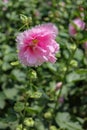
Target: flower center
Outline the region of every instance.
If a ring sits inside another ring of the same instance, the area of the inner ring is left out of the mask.
[[[35,38],[33,41],[32,39],[33,46],[36,46],[38,42],[37,38],[36,40]]]

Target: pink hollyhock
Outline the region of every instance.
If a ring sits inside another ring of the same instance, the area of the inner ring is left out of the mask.
[[[83,47],[86,51],[87,49],[87,41],[83,44]]]
[[[75,36],[76,33],[77,35],[77,29],[84,30],[85,26],[85,22],[80,19],[81,18],[75,18],[77,19],[73,20],[73,22],[69,24],[69,33],[71,36]]]
[[[8,3],[8,0],[3,0],[4,3]]]
[[[58,50],[59,52],[59,46],[56,42],[55,40],[56,36],[58,33],[57,27],[54,25],[50,23],[46,24],[39,25],[35,27],[30,29],[23,32],[18,35],[16,40],[17,42],[18,55],[19,59],[21,62],[22,63],[27,66],[36,66],[40,65],[45,62],[50,62],[54,63],[56,60],[55,54],[56,54]]]

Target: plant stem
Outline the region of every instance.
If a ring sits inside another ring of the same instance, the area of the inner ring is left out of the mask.
[[[23,114],[22,119],[22,130],[24,130],[24,120],[26,116],[26,106],[28,98],[26,95],[24,102],[24,110],[22,116]]]
[[[57,100],[55,105],[54,112],[56,110],[59,99],[63,88],[63,86],[65,83],[66,76],[69,71],[69,69],[70,63],[73,58],[76,51],[78,47],[78,43],[76,41],[76,45],[75,43],[76,47],[72,52],[72,53],[69,58],[66,64],[66,69],[64,73],[63,80],[62,78],[62,83],[63,83],[61,88],[59,90],[59,94],[57,96]]]
[[[24,124],[24,120],[26,116],[26,105],[29,97],[26,95],[26,93],[28,90],[28,85],[25,91],[25,96],[24,105],[24,109],[22,119],[22,130],[24,130],[24,126],[26,126]],[[32,80],[30,76],[29,78],[29,84],[31,90],[32,88]],[[29,71],[30,73],[30,70]]]
[[[20,31],[27,25],[24,24],[23,26],[18,29],[18,31]]]

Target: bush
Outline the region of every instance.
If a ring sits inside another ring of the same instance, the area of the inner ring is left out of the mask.
[[[87,22],[87,2],[84,0],[75,1],[67,0],[50,0],[52,1],[46,0],[43,1],[39,0],[12,0],[14,1],[9,0],[5,1],[6,0],[0,0],[0,10],[1,8],[0,15],[0,31],[1,29],[0,36],[0,75],[1,73],[0,83],[0,129],[9,130],[29,130],[27,129],[34,130],[87,130],[87,98],[86,100],[87,94],[87,44],[86,46],[87,38],[87,28],[86,30]],[[17,54],[16,41],[16,37],[19,32],[22,32],[27,29],[27,25],[29,24],[29,27],[33,27],[37,25],[45,23],[50,23],[48,22],[55,24],[59,31],[58,35],[56,39],[60,46],[60,51],[56,54],[57,60],[55,64],[48,63],[44,63],[44,64],[38,67],[27,67],[19,63]],[[77,27],[72,23],[75,18],[79,18],[86,23],[84,30],[77,29]],[[75,36],[71,36],[69,33],[69,28],[70,22],[77,31]],[[28,127],[23,121],[27,119]],[[59,87],[57,86],[59,82],[63,82]]]

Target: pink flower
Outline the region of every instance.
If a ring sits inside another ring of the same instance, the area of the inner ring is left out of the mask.
[[[81,30],[84,30],[85,26],[85,22],[80,19],[81,18],[75,18],[77,19],[73,20],[73,23],[70,23],[69,26],[69,33],[71,36],[75,36],[76,33],[77,35],[77,28]]]
[[[59,99],[59,103],[63,104],[64,102],[64,97],[60,97]]]
[[[56,89],[56,91],[59,90],[62,86],[62,82],[58,82],[56,85],[55,91]]]
[[[86,51],[87,49],[87,41],[83,44],[83,47]]]
[[[86,57],[87,55],[87,40],[83,45],[84,50],[85,52]]]
[[[57,33],[58,35],[58,31],[56,27],[56,26],[50,23],[46,24],[39,25],[35,27],[30,29],[23,32],[18,35],[16,40],[17,42],[18,55],[19,59],[21,62],[22,63],[27,66],[36,66],[40,65],[45,62],[49,62],[54,63],[56,60],[55,54],[56,54],[58,50],[59,52],[59,44],[57,44],[55,40]]]
[[[3,0],[4,3],[8,3],[8,0]]]

